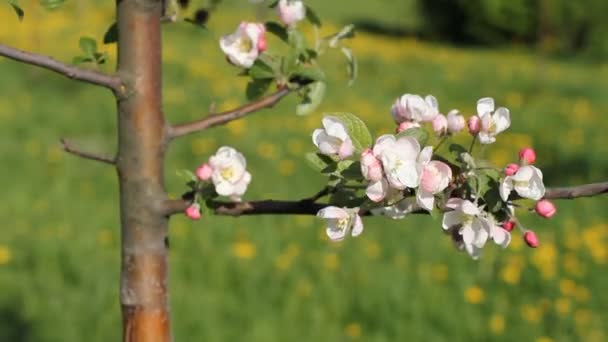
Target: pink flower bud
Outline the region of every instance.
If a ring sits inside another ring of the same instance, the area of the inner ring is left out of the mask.
[[[291,26],[302,20],[306,17],[306,7],[301,0],[280,0],[277,7],[278,13],[282,22],[287,25]]]
[[[556,207],[551,201],[544,199],[537,202],[535,208],[535,210],[539,216],[546,218],[550,218],[556,214]]]
[[[447,120],[448,130],[450,134],[454,134],[459,132],[464,129],[465,125],[466,127],[466,122],[464,118],[460,113],[458,110],[451,110],[447,115]]]
[[[200,207],[198,203],[194,203],[187,208],[186,207],[185,213],[190,219],[195,220],[199,220],[201,217]]]
[[[515,228],[516,224],[514,221],[507,221],[502,224],[502,228],[510,232]]]
[[[539,242],[537,237],[534,231],[528,230],[524,233],[524,240],[527,245],[532,248],[536,248],[539,246]]]
[[[519,165],[512,163],[511,163],[507,165],[504,170],[504,174],[507,176],[513,176],[519,169]]]
[[[440,136],[444,135],[447,131],[448,123],[446,117],[442,114],[438,114],[432,121],[432,126],[435,133],[439,136]]]
[[[263,53],[267,48],[267,41],[265,36],[263,32],[259,37],[258,39],[257,46],[259,53]]]
[[[195,173],[200,180],[205,181],[209,180],[212,176],[213,170],[207,163],[203,163],[205,164],[202,164],[197,168]]]
[[[481,128],[481,121],[479,117],[477,116],[471,116],[468,121],[468,125],[469,133],[472,135],[477,135],[479,132]]]
[[[420,124],[416,122],[412,121],[404,121],[400,123],[396,130],[396,133],[400,133],[410,128],[419,128],[420,126]]]
[[[536,159],[536,155],[535,151],[531,148],[527,147],[520,150],[519,155],[520,161],[524,163],[529,165],[534,163]]]
[[[361,167],[362,173],[365,179],[372,181],[377,181],[381,180],[383,176],[383,172],[381,162],[373,154],[372,150],[368,148],[362,152],[361,157]]]

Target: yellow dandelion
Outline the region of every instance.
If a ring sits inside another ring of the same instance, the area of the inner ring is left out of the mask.
[[[290,139],[287,143],[287,152],[293,155],[299,156],[302,154],[303,150],[303,145],[302,141],[294,139]]]
[[[532,256],[532,263],[539,271],[542,277],[547,280],[553,279],[555,276],[557,267],[556,263],[557,255],[557,250],[554,244],[550,242],[546,242],[536,249]]]
[[[524,304],[521,309],[521,315],[523,319],[531,323],[537,323],[541,320],[542,316],[542,311],[539,307],[527,304]]]
[[[555,302],[554,306],[557,313],[561,315],[567,315],[571,310],[571,303],[570,299],[562,297],[563,298],[558,298]]]
[[[353,322],[346,325],[344,331],[347,336],[354,339],[358,338],[361,336],[362,330],[360,324]]]
[[[338,269],[339,265],[339,256],[334,253],[329,253],[331,254],[327,254],[324,256],[323,263],[325,268],[331,271],[334,271]]]
[[[573,280],[569,279],[561,279],[559,283],[559,288],[561,293],[566,296],[574,296],[577,286],[575,282]]]
[[[583,327],[589,324],[593,316],[593,314],[590,310],[586,309],[577,309],[574,314],[574,318],[575,322],[578,327]]]
[[[490,330],[493,334],[498,335],[502,334],[504,332],[505,328],[505,319],[503,315],[499,314],[496,314],[492,315],[489,322]]]
[[[191,145],[191,149],[194,155],[199,156],[205,155],[209,154],[216,149],[217,146],[215,140],[210,138],[195,138],[197,139],[193,139]]]
[[[466,289],[464,295],[466,301],[472,304],[478,304],[482,303],[485,297],[484,290],[477,286],[473,286]]]
[[[233,255],[241,259],[246,260],[254,258],[256,254],[256,246],[252,243],[248,241],[241,241],[233,243],[232,248]]]
[[[279,172],[281,175],[288,176],[294,174],[296,166],[294,161],[290,160],[286,159],[288,160],[280,160],[278,168],[279,168]]]
[[[246,127],[246,125],[245,120],[235,120],[231,122],[226,126],[230,134],[235,137],[238,137],[242,136],[245,131]]]
[[[256,151],[259,156],[265,159],[275,159],[278,157],[278,153],[277,148],[276,146],[270,143],[266,142],[262,142],[257,145]]]
[[[4,265],[9,263],[11,261],[12,257],[10,249],[9,250],[8,246],[0,245],[0,265]]]

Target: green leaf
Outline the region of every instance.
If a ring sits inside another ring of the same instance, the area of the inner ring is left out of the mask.
[[[326,88],[326,84],[323,82],[314,82],[306,87],[307,91],[306,95],[301,103],[297,105],[296,110],[296,114],[301,116],[309,114],[316,110],[321,103],[325,95]]]
[[[293,72],[293,75],[298,77],[300,82],[306,83],[306,81],[325,81],[325,75],[322,70],[317,67],[313,67],[301,65],[298,65]]]
[[[331,48],[335,48],[338,47],[340,40],[351,38],[355,37],[355,26],[351,24],[344,27],[337,33],[327,37],[325,39],[329,40],[329,43],[328,43]]]
[[[343,178],[349,180],[363,180],[363,176],[361,170],[361,165],[359,161],[348,160],[344,160],[339,162],[338,161],[336,173]]]
[[[285,27],[276,22],[266,22],[265,25],[266,31],[267,31],[273,34],[285,42],[288,42],[288,33]]]
[[[9,4],[13,9],[17,16],[20,21],[22,21],[24,17],[24,12],[22,8],[18,5],[18,1],[16,0],[8,0]]]
[[[270,3],[268,7],[271,8],[276,8],[277,4],[278,6],[279,0],[275,0],[277,1],[273,1],[271,4]]]
[[[350,48],[342,47],[341,50],[342,52],[345,56],[347,60],[347,73],[349,77],[349,81],[348,85],[351,86],[354,82],[356,79],[358,75],[358,66],[357,61],[351,49]]]
[[[310,6],[306,5],[306,19],[313,25],[319,27],[323,26],[319,17],[316,13]]]
[[[315,153],[311,152],[306,154],[306,159],[311,167],[315,170],[317,171],[321,171],[325,169],[330,165],[335,163],[335,161],[330,157],[326,155],[324,155],[320,153]]]
[[[334,117],[338,119],[343,123],[346,128],[349,135],[357,152],[360,152],[366,148],[370,147],[372,144],[372,138],[368,128],[362,120],[356,116],[352,114],[348,113],[328,113],[323,116]]]
[[[118,27],[116,22],[114,22],[107,30],[104,35],[103,39],[103,43],[106,44],[116,43],[118,39]]]
[[[40,4],[47,9],[55,9],[61,6],[66,1],[64,0],[40,0]]]
[[[291,47],[295,50],[297,54],[300,54],[305,51],[306,47],[306,43],[303,35],[298,31],[294,29],[288,31],[288,42]]]
[[[86,56],[93,57],[94,55],[97,51],[97,46],[96,42],[93,38],[87,37],[81,37],[79,41],[79,45],[81,50]]]
[[[94,62],[94,60],[92,57],[86,56],[75,56],[72,60],[72,64],[76,64],[89,63]]]
[[[180,170],[176,170],[176,175],[183,179],[184,181],[188,182],[192,181],[195,182],[198,180],[195,174],[191,171],[187,169],[184,169]]]
[[[276,77],[276,73],[271,66],[261,59],[258,58],[249,70],[249,74],[254,80],[261,79],[273,79]]]
[[[396,139],[403,137],[414,137],[419,143],[421,147],[425,146],[427,141],[429,137],[428,133],[423,129],[421,128],[414,127],[405,130],[402,132],[396,135]]]
[[[107,60],[107,53],[103,52],[95,52],[94,55],[94,59],[97,64],[104,64]]]
[[[368,199],[362,191],[353,190],[353,189],[339,187],[338,190],[332,193],[329,199],[329,204],[336,206],[353,208],[354,207],[360,207]]]
[[[247,99],[250,101],[254,100],[264,95],[274,80],[270,79],[256,79],[251,81],[247,84],[246,93]]]

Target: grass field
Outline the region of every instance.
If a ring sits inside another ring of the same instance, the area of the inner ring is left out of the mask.
[[[479,341],[605,341],[608,335],[604,322],[608,319],[608,220],[606,197],[558,202],[559,215],[548,221],[530,215],[521,218],[540,235],[541,248],[528,250],[516,236],[507,251],[489,245],[478,262],[455,250],[441,231],[440,224],[427,217],[412,217],[402,221],[366,218],[364,235],[336,244],[325,239],[322,222],[312,217],[206,217],[195,224],[179,216],[171,221],[171,304],[175,341]],[[482,50],[461,49],[406,39],[392,39],[362,34],[350,43],[360,61],[360,79],[349,89],[337,55],[327,61],[330,78],[328,96],[319,111],[305,118],[294,114],[295,99],[288,99],[274,109],[201,135],[187,137],[171,146],[166,171],[169,192],[178,197],[184,189],[174,170],[196,167],[220,146],[228,143],[245,153],[253,180],[245,198],[297,199],[314,194],[325,182],[307,166],[303,154],[314,149],[309,133],[320,124],[322,112],[349,111],[363,117],[376,135],[394,130],[389,111],[393,99],[405,92],[436,95],[443,112],[455,107],[470,115],[478,98],[489,95],[512,110],[512,128],[490,147],[490,158],[499,165],[514,160],[520,147],[534,145],[548,186],[605,181],[608,174],[608,64],[592,65],[555,61],[518,49]],[[111,152],[115,147],[115,105],[109,93],[0,58],[0,189],[0,202],[0,337],[1,341],[114,341],[119,339],[121,318],[118,300],[119,254],[119,229],[116,176],[114,169],[67,155],[61,151],[57,138],[67,136],[92,149]],[[212,16],[208,32],[186,25],[167,25],[164,36],[164,110],[170,121],[177,122],[202,116],[212,101],[220,111],[244,103],[244,83],[220,53],[216,38],[234,29],[241,17],[256,18],[245,6],[233,10],[235,1],[227,1],[227,9]],[[20,25],[9,8],[0,10],[0,43],[53,55],[68,62],[78,51],[78,38],[82,35],[101,37],[113,19],[112,6],[95,7],[68,2],[65,9],[50,14],[37,9],[25,1],[26,19]],[[380,1],[343,12],[331,2],[310,1],[328,12],[324,33],[366,13],[398,20],[390,1]],[[103,47],[113,56],[116,47]],[[113,70],[114,57],[105,69]]]

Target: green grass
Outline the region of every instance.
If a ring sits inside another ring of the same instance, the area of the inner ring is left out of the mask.
[[[600,341],[606,339],[607,273],[608,216],[605,198],[558,202],[559,214],[550,221],[528,215],[521,219],[539,234],[542,246],[536,250],[525,249],[517,235],[507,251],[488,245],[481,260],[474,261],[454,249],[438,223],[427,217],[413,217],[400,221],[366,218],[363,236],[337,244],[326,241],[322,222],[310,217],[206,217],[195,224],[180,216],[171,220],[170,284],[174,334],[176,341],[388,341],[409,339],[414,341],[535,340],[544,336],[556,341]],[[177,141],[169,151],[166,174],[169,191],[177,197],[184,189],[174,170],[196,167],[224,143],[243,151],[254,179],[245,198],[299,198],[316,193],[325,180],[306,166],[303,153],[314,150],[309,133],[320,124],[322,111],[350,111],[364,118],[375,134],[394,130],[388,111],[393,100],[404,92],[436,95],[443,112],[455,107],[470,115],[479,97],[491,96],[512,110],[512,128],[486,151],[497,164],[514,160],[518,149],[531,143],[538,151],[538,166],[545,171],[547,185],[565,185],[605,180],[608,169],[607,120],[608,65],[588,65],[554,61],[520,50],[466,50],[412,41],[361,35],[351,44],[360,59],[360,79],[348,89],[340,56],[330,56],[325,64],[331,74],[328,95],[320,110],[307,118],[294,116],[294,98],[238,123]],[[69,136],[91,149],[112,152],[116,145],[114,104],[110,93],[0,58],[0,151],[1,161],[0,254],[9,255],[0,266],[0,341],[110,341],[119,339],[121,318],[118,300],[119,254],[119,227],[115,170],[61,153],[57,138]],[[225,63],[214,39],[235,27],[241,14],[254,18],[250,12],[227,13],[220,10],[211,20],[209,32],[178,25],[165,27],[164,109],[171,123],[203,116],[212,101],[221,110],[244,102],[244,82],[233,76],[238,71]],[[91,19],[85,29],[66,20],[78,10],[70,4],[64,11],[26,16],[25,24],[13,23],[8,10],[0,13],[15,31],[0,31],[0,41],[55,55],[66,61],[77,52],[78,33],[99,37],[112,20],[111,8],[85,12]],[[361,13],[386,14],[395,11],[388,2],[343,11],[319,1],[320,11],[327,7],[329,21],[341,24]]]

